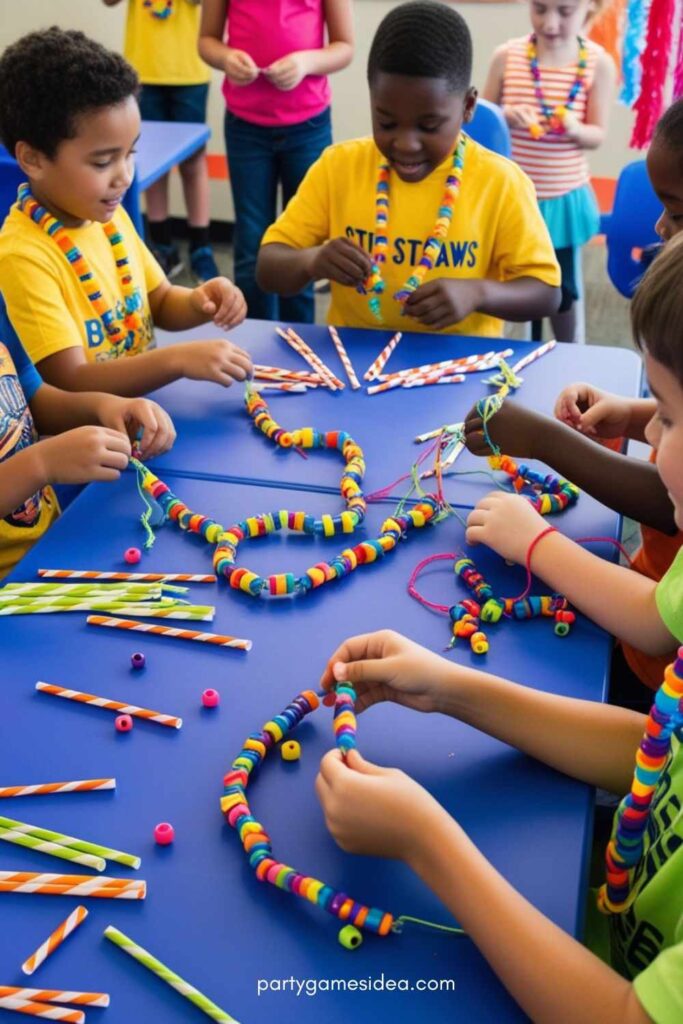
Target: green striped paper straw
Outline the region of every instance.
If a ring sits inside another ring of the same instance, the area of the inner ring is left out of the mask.
[[[220,1024],[239,1024],[236,1019],[219,1007],[142,947],[138,945],[116,928],[110,925],[104,930],[104,936],[184,996],[212,1019]]]
[[[106,861],[100,857],[68,848],[57,843],[44,840],[33,834],[26,834],[20,831],[0,826],[0,840],[31,849],[65,860],[102,871],[106,868]]]
[[[54,831],[2,816],[0,816],[0,828],[7,829],[51,842],[70,849],[122,864],[136,869],[140,867],[141,863],[140,857]]]
[[[145,595],[154,599],[161,597],[167,586],[160,583],[119,583],[112,584],[95,584],[91,583],[75,584],[49,583],[12,583],[0,588],[0,598],[13,595],[30,596],[57,596],[61,595],[75,597],[98,595],[105,597],[119,593]],[[188,588],[169,588],[170,589],[186,592]]]
[[[194,621],[213,622],[215,613],[215,606],[203,606],[181,605],[176,606],[161,605],[153,602],[137,604],[91,601],[86,600],[80,603],[63,605],[43,604],[35,602],[24,604],[0,605],[0,616],[39,614],[52,614],[76,612],[111,612],[126,616],[141,616],[151,618],[164,618]]]

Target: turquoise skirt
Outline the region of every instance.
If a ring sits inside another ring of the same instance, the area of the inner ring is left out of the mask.
[[[560,196],[538,201],[540,211],[547,226],[555,249],[582,246],[598,233],[600,224],[600,215],[595,195],[589,184]]]

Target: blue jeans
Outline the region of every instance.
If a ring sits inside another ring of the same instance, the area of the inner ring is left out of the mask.
[[[332,142],[330,108],[320,114],[299,124],[274,127],[261,126],[246,121],[227,111],[225,118],[225,137],[235,214],[234,254],[235,258],[235,282],[245,295],[250,317],[291,322],[313,323],[314,319],[314,303],[312,286],[295,296],[280,297],[263,292],[256,283],[255,274],[257,256],[263,234],[277,216],[277,186],[282,185],[283,205],[294,195],[308,168]]]

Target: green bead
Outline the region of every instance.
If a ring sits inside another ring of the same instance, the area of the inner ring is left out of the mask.
[[[338,942],[347,949],[353,950],[363,943],[363,937],[361,931],[352,925],[347,925],[342,928],[338,934]]]
[[[557,622],[554,627],[554,631],[557,636],[563,637],[569,634],[570,628],[569,624],[564,622]]]

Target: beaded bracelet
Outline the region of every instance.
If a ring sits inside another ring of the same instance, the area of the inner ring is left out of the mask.
[[[324,514],[318,519],[303,511],[280,510],[249,517],[226,528],[215,521],[191,510],[150,470],[136,459],[130,459],[138,473],[139,487],[160,506],[165,519],[176,522],[181,529],[203,536],[208,543],[215,546],[213,564],[216,574],[224,576],[232,587],[255,597],[266,594],[274,598],[303,594],[347,575],[362,565],[373,563],[394,549],[410,530],[438,520],[441,504],[434,498],[425,494],[412,508],[388,517],[383,523],[378,537],[344,549],[330,561],[317,563],[299,576],[289,572],[263,577],[249,569],[236,565],[238,548],[242,541],[261,537],[285,529],[309,535],[331,537],[340,534],[352,534],[364,520],[367,505],[361,488],[366,467],[362,450],[346,431],[322,432],[309,427],[286,432],[272,417],[264,398],[247,386],[246,407],[257,429],[282,448],[325,448],[340,451],[346,463],[339,487],[347,508],[336,516]],[[154,542],[154,536],[148,523],[151,508],[141,517],[148,532],[147,548]]]

